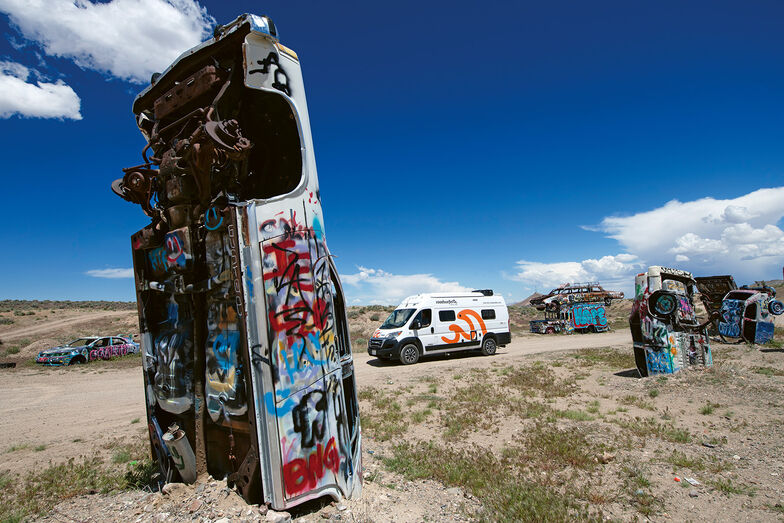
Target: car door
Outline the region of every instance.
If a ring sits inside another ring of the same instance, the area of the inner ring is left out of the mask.
[[[112,356],[124,356],[128,354],[129,348],[126,340],[117,336],[112,339]]]
[[[109,359],[106,355],[106,349],[109,345],[110,341],[110,338],[100,338],[94,342],[90,347],[89,354],[89,361],[93,361],[99,359]]]

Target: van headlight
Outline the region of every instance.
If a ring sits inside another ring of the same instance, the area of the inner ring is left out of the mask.
[[[401,331],[394,331],[396,332],[389,333],[387,336],[388,340],[390,338],[395,338],[403,332]]]

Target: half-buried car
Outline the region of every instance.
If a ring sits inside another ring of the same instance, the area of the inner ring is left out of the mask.
[[[51,366],[60,366],[84,363],[98,359],[110,359],[116,356],[122,356],[139,352],[139,344],[126,337],[114,336],[107,337],[82,337],[60,346],[39,352],[35,363]]]

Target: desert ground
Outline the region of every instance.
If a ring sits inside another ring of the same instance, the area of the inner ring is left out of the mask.
[[[527,321],[537,314],[531,308],[511,306],[514,341],[490,358],[468,353],[424,359],[412,367],[377,360],[366,353],[366,339],[391,308],[358,306],[349,310],[363,434],[364,491],[360,500],[314,501],[289,513],[298,522],[326,519],[359,521],[604,520],[780,520],[784,514],[784,437],[779,429],[784,421],[784,329],[777,328],[775,342],[765,347],[713,343],[714,367],[639,380],[635,370],[627,326],[628,300],[610,307],[610,333],[541,336],[526,333]],[[50,521],[143,521],[288,520],[288,515],[248,506],[219,479],[203,478],[195,485],[168,486],[162,493],[143,489],[138,481],[148,463],[140,357],[136,356],[66,368],[37,368],[31,360],[39,350],[82,335],[134,333],[137,328],[134,303],[0,302],[0,362],[15,362],[17,367],[0,369],[0,457],[0,520],[40,519]]]

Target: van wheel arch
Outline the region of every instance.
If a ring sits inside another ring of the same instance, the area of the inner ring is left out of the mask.
[[[420,346],[414,340],[408,340],[401,346],[399,357],[400,362],[404,365],[412,365],[418,362],[422,353]]]
[[[481,351],[482,354],[487,356],[495,354],[498,346],[497,341],[494,335],[486,335],[482,342]]]

